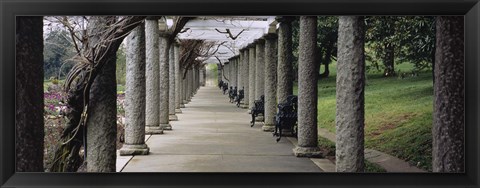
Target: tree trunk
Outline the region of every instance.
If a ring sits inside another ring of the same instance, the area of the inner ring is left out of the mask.
[[[436,53],[435,72],[434,95],[434,115],[432,135],[433,136],[432,153],[432,166],[434,172],[464,172],[465,167],[464,160],[464,90],[464,20],[463,16],[439,16],[436,20]]]
[[[394,44],[389,42],[386,42],[384,46],[385,50],[385,55],[383,60],[384,62],[385,67],[384,74],[385,77],[395,76],[394,61]]]
[[[324,59],[321,61],[324,66],[324,71],[320,76],[319,78],[327,78],[329,75],[329,65],[331,61],[331,57],[333,52],[334,43],[335,42],[331,40],[330,39],[326,48],[325,55]],[[334,40],[334,38],[332,39]]]
[[[44,77],[43,58],[43,17],[30,17],[18,16],[16,22],[16,81],[15,79],[16,104],[16,172],[44,172],[44,166],[43,161],[44,157],[44,121],[43,117],[44,113],[43,78]]]
[[[339,19],[338,52],[336,92],[336,172],[364,172],[364,97],[365,75],[364,38],[364,18],[356,16],[341,16]]]
[[[116,52],[126,34],[141,23],[145,17],[137,16],[132,17],[125,17],[117,22],[115,21],[115,17],[101,17],[105,19],[109,18],[108,23],[115,23],[103,28],[100,32],[93,35],[87,36],[88,41],[99,41],[83,44],[82,48],[84,53],[79,54],[78,62],[74,66],[67,76],[65,83],[65,90],[67,94],[65,115],[66,119],[66,125],[56,150],[54,162],[50,169],[51,171],[60,172],[76,172],[82,161],[79,155],[80,148],[84,143],[85,136],[83,133],[87,122],[88,116],[83,114],[87,114],[90,108],[88,108],[90,91],[92,85],[98,75]],[[87,44],[96,44],[94,47]]]

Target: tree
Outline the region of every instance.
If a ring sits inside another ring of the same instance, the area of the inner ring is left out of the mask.
[[[332,60],[336,60],[337,50],[338,24],[338,18],[335,16],[317,16],[317,31],[318,29],[317,38],[317,43],[316,58],[319,64],[324,66],[324,72],[319,74],[319,78],[325,78],[329,76],[329,66]],[[299,53],[298,50],[299,42],[298,44],[299,34],[299,22],[296,18],[292,23],[292,36],[293,40],[292,43],[294,68],[295,76],[298,71],[298,57]],[[318,66],[318,72],[320,72],[321,66]]]
[[[383,75],[387,77],[395,75],[395,51],[397,44],[395,39],[396,29],[396,25],[398,21],[398,17],[394,16],[375,16],[366,18],[367,26],[366,37],[366,41],[369,47],[373,52],[377,58],[369,58],[374,64],[378,70],[378,63],[375,61],[378,57],[382,63],[384,67],[384,71]]]
[[[372,66],[378,70],[380,69],[380,63],[384,68],[384,76],[391,76],[396,74],[395,69],[395,63],[402,63],[406,62],[414,64],[416,72],[423,69],[432,67],[434,60],[435,43],[434,41],[435,37],[434,20],[432,16],[374,16],[366,18],[367,27],[366,32],[366,43],[371,52],[372,53],[367,53],[367,58],[372,64]],[[381,63],[378,62],[379,59]]]
[[[50,167],[50,171],[59,172],[75,172],[82,163],[82,159],[79,155],[80,148],[86,143],[84,142],[87,119],[89,112],[89,103],[92,85],[100,73],[101,75],[104,67],[110,65],[122,41],[132,29],[141,24],[145,17],[137,16],[128,16],[126,17],[107,17],[104,21],[94,22],[88,27],[97,29],[90,31],[95,33],[86,33],[86,28],[80,32],[75,27],[79,22],[72,21],[65,17],[59,17],[58,19],[70,32],[77,54],[76,60],[77,62],[67,76],[64,89],[67,94],[66,102],[67,108],[65,117],[67,121],[65,129],[61,137],[60,144],[55,153],[54,164]],[[93,35],[93,39],[88,37]],[[94,41],[89,42],[90,39]]]
[[[118,47],[110,51],[105,59],[106,63],[92,83],[90,90],[90,97],[88,109],[88,118],[86,124],[86,143],[84,143],[86,156],[87,168],[88,172],[116,172],[116,149],[117,127],[116,120],[117,116],[116,91],[116,56]],[[109,28],[118,19],[112,16],[99,16],[97,17],[91,17],[88,21],[87,29],[90,36],[88,43],[89,46],[94,46],[102,40],[101,36],[104,28]]]
[[[44,68],[45,72],[44,76],[46,80],[50,78],[53,77],[60,79],[64,78],[73,65],[70,60],[75,54],[73,46],[68,32],[62,29],[57,29],[48,33],[44,41]]]
[[[317,49],[319,63],[324,65],[324,72],[319,75],[319,78],[325,78],[329,76],[329,64],[333,61],[331,60],[336,60],[337,56],[337,49],[338,27],[338,17],[334,16],[318,16],[317,19],[317,31],[318,29],[317,38],[317,43],[318,51]]]
[[[16,170],[19,172],[43,172],[44,142],[44,121],[43,117],[44,109],[43,86],[43,17],[32,17],[18,16],[16,19],[16,68],[15,91],[17,95],[15,103],[16,105],[16,126],[16,140],[15,144],[16,148]]]
[[[438,16],[436,19],[436,46],[434,94],[434,111],[432,135],[433,135],[432,146],[432,167],[434,172],[464,172],[465,167],[464,158],[464,140],[464,126],[464,101],[465,97],[464,78],[464,20],[463,16]]]

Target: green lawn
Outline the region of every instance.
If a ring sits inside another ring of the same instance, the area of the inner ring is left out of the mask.
[[[379,72],[371,72],[367,73],[367,82],[365,90],[365,143],[366,147],[378,150],[396,156],[422,168],[427,170],[431,170],[431,135],[433,104],[433,91],[432,74],[428,71],[419,73],[416,77],[407,76],[403,79],[396,77],[384,78]],[[336,67],[334,63],[330,67],[331,74],[328,78],[319,80],[318,87],[318,126],[327,129],[332,132],[335,132],[335,114],[336,106],[335,95],[336,91],[335,86],[335,81]],[[410,72],[413,66],[407,63],[396,66],[396,70],[401,70],[401,72]],[[297,94],[297,84],[294,88],[294,93]]]

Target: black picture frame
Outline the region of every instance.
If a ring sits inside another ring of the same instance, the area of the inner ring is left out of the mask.
[[[153,187],[285,187],[473,187],[479,187],[479,128],[479,87],[480,21],[480,3],[476,0],[312,0],[202,0],[105,0],[101,1],[89,0],[0,0],[0,8],[1,31],[0,36],[0,91],[0,187]],[[358,173],[201,173],[15,173],[15,21],[15,17],[23,15],[179,15],[465,15],[465,114],[466,146],[465,150],[466,172],[457,174],[451,173],[386,173],[380,174]]]

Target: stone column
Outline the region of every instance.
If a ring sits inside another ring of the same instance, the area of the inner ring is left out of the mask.
[[[239,90],[243,88],[241,87],[244,87],[243,79],[242,77],[243,69],[242,56],[239,54],[237,57],[237,70],[238,70],[237,74],[238,88]]]
[[[109,53],[110,59],[107,60],[103,68],[98,74],[93,83],[90,89],[90,99],[88,109],[88,116],[86,126],[87,130],[86,151],[87,156],[86,161],[88,172],[116,172],[116,157],[117,121],[116,84],[116,53]],[[100,37],[99,32],[103,31],[103,28],[107,26],[108,17],[104,16],[100,17],[95,17],[90,20],[87,27],[88,33],[94,34],[88,39],[89,46],[93,46],[99,43]],[[145,46],[140,46],[139,52],[143,53],[143,58],[145,58]],[[142,31],[142,38],[145,39],[144,31]],[[139,26],[144,29],[143,25]]]
[[[233,74],[235,85],[237,88],[237,90],[239,85],[238,78],[238,64],[236,56],[233,60]]]
[[[180,81],[181,76],[179,60],[180,56],[180,51],[179,44],[177,43],[175,43],[174,48],[174,52],[175,66],[174,71],[175,69],[175,113],[182,113],[181,108],[180,110],[181,98],[181,84],[180,86],[181,80]]]
[[[199,82],[200,80],[200,85],[198,86],[205,86],[205,75],[206,73],[205,66],[202,66],[202,67],[200,71],[200,77]]]
[[[233,70],[233,64],[232,66],[233,62],[230,60],[229,59],[228,67],[229,77],[228,75],[229,82],[229,86],[233,86],[234,85],[233,76],[232,77],[233,73],[232,74]]]
[[[160,49],[160,64],[159,68],[160,76],[159,83],[160,81],[160,104],[159,119],[160,127],[164,130],[171,130],[172,128],[169,122],[169,86],[170,82],[169,79],[170,75],[169,74],[169,52],[170,46],[169,35],[162,34],[159,39],[160,39],[159,47]]]
[[[44,172],[44,138],[45,134],[44,111],[44,89],[43,85],[44,73],[44,51],[43,28],[43,17],[39,16],[20,16],[16,18],[16,27],[15,50],[15,65],[13,74],[15,74],[15,80],[7,81],[16,83],[12,88],[16,94],[15,101],[2,101],[3,106],[5,103],[14,104],[16,108],[11,110],[15,110],[15,117],[8,118],[15,118],[15,125],[7,125],[3,124],[4,127],[9,126],[15,130],[15,143],[9,143],[8,146],[15,150],[15,153],[3,154],[11,156],[15,154],[16,160],[12,161],[10,165],[15,168],[17,172]],[[2,123],[7,117],[5,112],[2,112]],[[2,84],[2,91],[6,91],[4,86]],[[6,140],[2,140],[3,147]],[[7,93],[11,94],[14,92],[10,91]]]
[[[317,89],[318,71],[315,59],[316,53],[317,19],[315,16],[300,16],[299,60],[298,103],[298,143],[297,147],[293,149],[295,156],[300,157],[317,157],[322,155],[318,146],[317,119]]]
[[[464,155],[468,147],[465,142],[465,123],[472,127],[465,118],[469,116],[465,114],[465,96],[473,96],[465,92],[465,83],[474,78],[465,78],[465,71],[465,48],[469,46],[464,45],[465,24],[463,16],[436,16],[436,45],[434,71],[434,85],[433,83],[434,102],[432,134],[432,166],[433,172],[439,172],[460,173],[465,172],[469,159]],[[479,104],[468,102],[467,106],[474,106]]]
[[[363,172],[364,168],[364,97],[365,75],[364,38],[364,21],[363,17],[355,16],[339,16],[337,68],[336,87],[336,172]]]
[[[223,79],[222,72],[223,71],[222,67],[220,63],[218,63],[217,66],[217,82],[218,80],[217,87],[219,82],[220,83]]]
[[[144,26],[139,26],[133,30],[127,37],[126,42],[127,49],[126,60],[126,77],[125,100],[125,114],[126,118],[125,129],[125,142],[123,146],[120,150],[120,155],[147,155],[149,152],[149,148],[145,143],[145,114],[146,98],[145,94],[146,90],[145,73],[145,51],[143,50],[145,46]]]
[[[189,102],[187,101],[188,95],[188,70],[187,70],[184,68],[182,68],[182,77],[181,75],[183,89],[182,92],[182,98],[183,104],[187,104]],[[184,72],[187,71],[187,72],[185,75]],[[185,109],[185,105],[183,105],[184,107]]]
[[[277,20],[280,24],[278,31],[278,55],[277,78],[277,99],[278,103],[285,102],[288,95],[293,95],[293,71],[292,36],[292,30],[291,21],[294,19],[291,17],[277,17]]]
[[[256,49],[255,48],[255,44],[251,44],[247,47],[249,47],[249,87],[249,100],[248,113],[252,112],[251,111],[251,108],[253,108],[255,97],[255,76],[256,70],[255,66],[256,62],[255,53]]]
[[[265,55],[264,56],[265,44],[265,40],[263,39],[257,39],[256,44],[256,60],[255,67],[256,71],[255,78],[255,100],[259,100],[261,95],[264,95],[264,74],[265,70],[264,67],[265,63],[264,59]]]
[[[277,109],[276,89],[277,79],[276,75],[277,73],[277,38],[276,34],[268,34],[264,36],[265,40],[265,77],[265,107],[264,105],[265,112],[265,116],[264,125],[261,130],[271,132],[275,130],[275,124],[274,117],[276,113]]]
[[[242,89],[241,88],[243,85],[241,76],[242,68],[241,70],[242,65],[240,60],[240,56],[238,55],[237,54],[236,61],[236,69],[237,85],[238,89]]]
[[[159,43],[158,39],[159,35],[158,20],[152,20],[148,19],[145,21],[146,59],[146,112],[146,127],[145,134],[162,134],[163,132],[159,125],[159,111],[160,107],[159,72]]]
[[[193,86],[193,68],[192,68],[188,70],[188,78],[187,82],[188,86],[187,91],[187,102],[190,102],[191,100],[193,89],[192,90]]]
[[[198,68],[200,67],[196,68],[194,73],[195,79],[195,83],[194,81],[195,85],[194,93],[195,95],[197,91],[198,91],[200,83],[200,68]]]
[[[184,69],[181,65],[180,67],[180,77],[179,77],[181,85],[180,83],[180,87],[181,93],[180,98],[180,108],[185,108],[185,103],[186,103],[185,99],[186,93],[186,88],[185,90],[186,86],[185,79],[183,78],[184,70]]]
[[[244,93],[244,98],[242,108],[248,108],[249,102],[249,80],[249,52],[248,48],[244,48],[242,55],[243,55],[242,62],[243,60],[243,70],[244,70],[242,75],[243,79]]]
[[[175,96],[175,70],[175,45],[171,44],[173,45],[170,45],[169,54],[169,109],[169,121],[176,121],[179,119],[178,118],[175,114],[175,101],[176,103]]]

